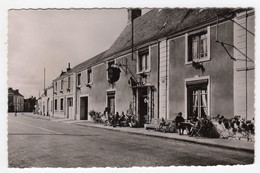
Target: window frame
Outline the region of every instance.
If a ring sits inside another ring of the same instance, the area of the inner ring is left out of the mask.
[[[210,26],[207,27],[199,30],[198,30],[188,33],[185,34],[185,64],[188,65],[193,63],[191,62],[199,62],[210,61],[211,58],[210,53],[211,48],[210,43]],[[202,35],[203,32],[206,32],[207,44],[206,42],[207,50],[207,56],[202,58],[193,59],[191,56],[190,50],[192,49],[191,46],[191,39],[194,36]],[[192,60],[189,60],[190,59]]]
[[[212,117],[211,116],[211,99],[210,101],[211,95],[210,96],[211,92],[211,80],[210,76],[202,76],[202,77],[186,78],[184,82],[185,92],[185,117],[187,120],[188,116],[188,92],[189,86],[188,88],[188,83],[193,82],[194,82],[195,85],[202,83],[201,82],[203,83],[203,81],[207,81],[207,99],[208,103],[207,104],[208,112],[208,116]]]
[[[77,86],[80,87],[81,85],[81,81],[82,83],[81,78],[82,74],[81,73],[77,73]],[[80,79],[80,80],[79,81],[79,79]]]
[[[54,101],[54,111],[57,111],[58,107],[58,102],[56,98]]]
[[[63,111],[64,109],[64,99],[62,98],[60,98],[60,111]]]
[[[63,87],[64,84],[64,80],[62,78],[61,80],[60,84],[61,83],[60,87],[60,91],[64,91],[63,90],[64,85]]]
[[[137,51],[137,58],[136,73],[138,74],[147,73],[151,72],[151,47],[149,46],[150,47],[146,47],[141,49]],[[146,64],[147,68],[145,70],[141,70],[140,72],[140,65],[141,61],[142,61],[144,60],[140,60],[140,59],[142,55],[146,55],[147,53],[146,59],[147,57]]]
[[[93,84],[93,72],[92,68],[87,69],[87,73],[86,71],[87,76],[86,79],[87,77],[86,84]],[[91,73],[89,73],[89,72],[90,72]],[[89,75],[90,74],[90,77]]]
[[[71,76],[68,76],[68,77],[67,81],[68,79],[67,89],[70,89],[71,85]]]

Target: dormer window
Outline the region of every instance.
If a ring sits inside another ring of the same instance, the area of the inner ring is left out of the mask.
[[[138,52],[137,70],[137,73],[142,73],[151,71],[150,70],[150,59],[149,50],[148,48],[144,50]]]

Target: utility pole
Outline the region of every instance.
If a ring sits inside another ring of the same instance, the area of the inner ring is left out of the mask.
[[[45,89],[45,66],[44,68],[44,91]]]

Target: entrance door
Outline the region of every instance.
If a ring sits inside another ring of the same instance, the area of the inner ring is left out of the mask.
[[[139,88],[138,93],[138,108],[139,120],[140,126],[143,126],[146,122],[146,118],[148,115],[148,95],[147,88]]]
[[[49,97],[47,100],[47,116],[51,115],[49,113]]]
[[[72,119],[73,119],[72,115],[73,103],[73,99],[72,98],[68,98],[67,101],[67,118]]]
[[[195,117],[200,117],[198,118],[205,117],[208,115],[208,105],[207,88],[207,84],[202,84],[204,85],[194,85],[188,86],[188,118]]]
[[[88,118],[88,97],[81,97],[80,100],[80,120],[87,120]]]
[[[110,92],[112,93],[107,93],[107,107],[109,108],[110,114],[115,115],[115,92]]]

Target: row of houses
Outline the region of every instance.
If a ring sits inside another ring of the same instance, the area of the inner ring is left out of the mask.
[[[140,9],[134,9],[128,10],[128,23],[119,36],[109,49],[77,65],[71,69],[70,66],[55,79],[52,86],[46,89],[44,94],[40,101],[43,114],[63,118],[78,120],[90,120],[89,111],[103,112],[106,107],[113,114],[132,110],[141,125],[148,122],[153,118],[174,119],[177,112],[182,112],[186,119],[193,117],[213,117],[219,114],[229,118],[239,115],[247,119],[252,119],[254,115],[254,28],[255,17],[254,9],[207,8],[199,9],[173,8],[175,9],[154,9],[143,15]]]
[[[33,112],[35,109],[36,104],[37,106],[37,101],[36,97],[32,97],[27,99],[24,99],[24,97],[19,91],[19,89],[14,89],[11,87],[9,87],[8,90],[8,112]]]

